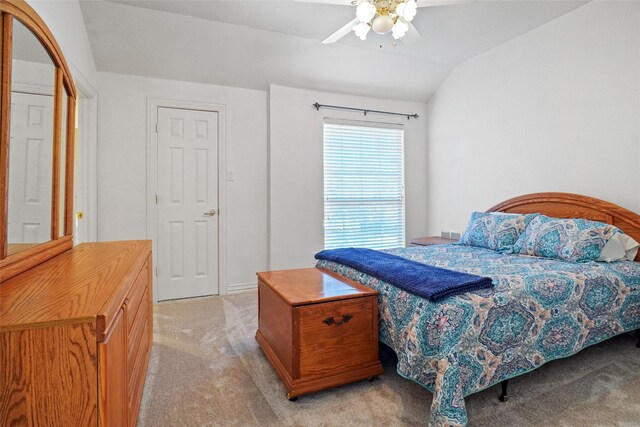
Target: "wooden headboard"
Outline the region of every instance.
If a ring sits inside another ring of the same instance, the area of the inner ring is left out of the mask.
[[[614,204],[595,198],[576,194],[555,192],[546,192],[523,195],[507,200],[492,207],[486,212],[531,213],[540,213],[551,217],[568,218],[583,218],[611,224],[619,228],[640,243],[640,215]],[[640,262],[640,251],[635,259]]]

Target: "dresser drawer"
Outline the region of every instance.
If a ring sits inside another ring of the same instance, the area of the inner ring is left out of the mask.
[[[128,410],[129,416],[129,426],[135,426],[139,412],[144,385],[146,377],[147,364],[150,348],[150,342],[144,338],[140,343],[140,347],[137,348],[135,361],[129,365],[133,368],[130,373]],[[144,329],[144,334],[148,336],[149,330],[148,321]]]
[[[129,332],[128,339],[128,360],[129,374],[131,374],[137,355],[143,347],[147,346],[148,338],[148,334],[144,334],[146,329],[148,333],[148,323],[149,304],[143,302],[140,306],[133,324],[132,328]],[[144,302],[148,297],[148,293],[144,292]]]
[[[129,291],[127,307],[127,317],[128,331],[131,331],[135,321],[137,312],[142,305],[147,305],[148,301],[144,296],[149,283],[149,261],[147,261],[140,271],[130,291]]]
[[[374,322],[374,307],[375,297],[363,297],[347,300],[330,302],[299,307],[299,344],[300,376],[307,376],[323,375],[377,360],[379,355],[372,349],[378,348],[373,341],[378,339],[373,329],[378,327]]]

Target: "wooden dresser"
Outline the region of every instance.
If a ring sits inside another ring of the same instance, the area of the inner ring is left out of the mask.
[[[259,309],[259,324],[256,339],[268,359],[284,383],[289,399],[294,400],[296,396],[380,375],[383,371],[378,356],[378,320],[377,291],[345,278],[341,278],[327,271],[315,268],[274,271],[258,273]]]
[[[151,241],[125,241],[81,244],[25,272],[3,282],[0,287],[0,426],[107,426],[119,427],[136,425],[152,341],[152,298]]]

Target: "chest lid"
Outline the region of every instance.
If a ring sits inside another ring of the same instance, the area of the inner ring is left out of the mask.
[[[345,278],[327,270],[316,268],[272,271],[257,273],[259,279],[272,289],[291,306],[295,306],[377,295],[378,292],[352,280]]]

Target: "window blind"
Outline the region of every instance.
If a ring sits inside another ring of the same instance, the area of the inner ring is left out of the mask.
[[[375,249],[381,249],[404,246],[405,239],[404,166],[404,131],[400,125],[370,124],[351,124],[341,121],[324,121],[324,229],[325,249],[332,249],[342,247],[363,247]]]

